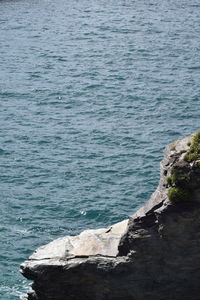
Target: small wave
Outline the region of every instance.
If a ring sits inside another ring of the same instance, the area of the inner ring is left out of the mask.
[[[200,65],[196,66],[192,66],[187,69],[191,70],[199,70],[200,69]]]
[[[6,151],[0,148],[0,155],[4,154],[5,152]]]
[[[8,155],[12,152],[10,152],[1,148],[0,149],[0,156],[3,155]]]

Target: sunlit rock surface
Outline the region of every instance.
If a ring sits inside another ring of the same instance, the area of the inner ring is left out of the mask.
[[[139,300],[178,300],[182,299],[189,300],[199,300],[200,268],[200,194],[197,183],[193,187],[192,193],[193,197],[192,201],[188,201],[173,203],[169,201],[167,194],[169,187],[167,179],[176,163],[181,164],[184,160],[185,151],[188,151],[192,137],[188,137],[167,146],[164,152],[164,158],[161,164],[161,177],[158,187],[148,202],[131,217],[108,228],[84,231],[78,236],[69,236],[58,239],[36,250],[34,254],[21,265],[21,272],[27,278],[33,280],[32,290],[26,297],[30,300]],[[187,165],[196,183],[198,182],[199,170],[194,162]]]

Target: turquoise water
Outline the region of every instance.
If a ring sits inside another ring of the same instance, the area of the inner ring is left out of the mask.
[[[19,299],[27,289],[28,283],[18,272],[19,266],[37,247],[59,237],[69,234],[76,234],[87,228],[98,228],[126,218],[145,202],[157,185],[159,178],[159,164],[164,146],[174,140],[189,134],[199,129],[200,59],[199,51],[200,39],[200,8],[199,1],[173,0],[111,1],[83,0],[79,1],[65,0],[28,0],[8,1],[0,0],[0,209],[1,213],[0,234],[0,300]]]

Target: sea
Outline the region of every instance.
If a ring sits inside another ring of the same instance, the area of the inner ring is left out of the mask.
[[[0,300],[20,300],[29,288],[30,282],[21,276],[19,269],[20,264],[29,257],[36,248],[62,236],[78,234],[85,229],[105,227],[129,217],[148,200],[159,182],[159,163],[163,156],[163,150],[167,144],[200,130],[200,0],[45,0],[0,0],[0,212],[1,216],[0,229]]]

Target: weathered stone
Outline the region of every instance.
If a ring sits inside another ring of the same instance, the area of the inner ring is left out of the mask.
[[[159,185],[148,202],[129,219],[114,225],[106,229],[88,230],[75,237],[66,237],[56,240],[45,246],[39,248],[26,262],[21,265],[21,272],[25,277],[34,281],[32,286],[33,290],[26,297],[30,300],[152,300],[199,300],[200,268],[200,186],[198,186],[199,170],[194,163],[184,163],[184,151],[188,151],[188,142],[191,142],[191,137],[186,138],[175,142],[166,148],[164,158],[161,164],[161,176]],[[171,203],[167,196],[168,189],[167,178],[173,171],[174,166],[187,170],[193,175],[191,183],[193,199],[185,202]]]

